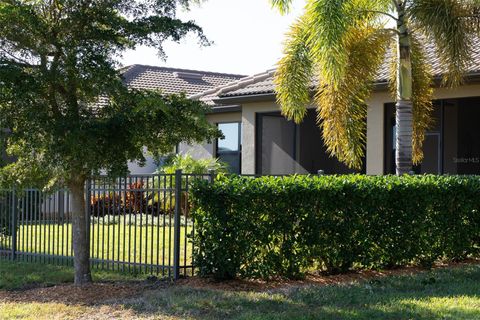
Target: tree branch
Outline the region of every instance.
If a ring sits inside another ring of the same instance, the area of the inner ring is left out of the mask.
[[[374,10],[359,10],[359,12],[371,13],[375,13],[384,15],[391,18],[392,19],[396,21],[398,21],[398,18],[393,15],[382,11]]]
[[[392,32],[398,35],[400,35],[400,33],[397,29],[391,28],[386,28],[383,30]]]
[[[57,50],[54,55],[51,65],[50,70],[46,69],[44,70],[48,73],[48,77],[53,81],[50,83],[48,97],[49,97],[50,103],[55,116],[59,118],[61,114],[59,105],[58,104],[56,98],[56,89],[59,85],[57,82],[57,72],[59,61],[61,54],[61,48],[56,47]],[[45,56],[44,61],[46,61],[47,60]]]

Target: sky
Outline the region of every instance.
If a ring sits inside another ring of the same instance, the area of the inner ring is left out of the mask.
[[[290,26],[302,12],[306,0],[293,0],[293,10],[288,15],[282,16],[276,9],[272,9],[269,0],[207,0],[199,6],[194,4],[189,12],[180,11],[178,15],[182,20],[193,20],[202,27],[207,38],[215,43],[208,47],[200,47],[197,40],[194,36],[188,36],[180,43],[168,42],[164,43],[164,49],[167,55],[167,60],[163,61],[157,54],[155,49],[140,47],[133,51],[126,52],[121,61],[123,65],[140,64],[181,68],[188,69],[250,75],[268,70],[273,68],[282,55],[283,40]]]

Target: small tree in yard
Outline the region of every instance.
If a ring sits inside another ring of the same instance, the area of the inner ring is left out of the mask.
[[[70,189],[72,196],[75,284],[83,284],[91,281],[89,262],[89,241],[86,231],[85,182],[94,173],[104,169],[112,175],[126,174],[128,160],[145,161],[142,150],[145,145],[154,154],[170,152],[175,145],[182,141],[193,143],[218,136],[218,131],[205,120],[206,106],[199,102],[188,100],[184,95],[163,95],[159,92],[149,92],[125,88],[115,60],[123,51],[141,45],[156,47],[162,55],[162,42],[167,39],[178,41],[190,32],[197,34],[201,44],[208,44],[200,28],[192,22],[185,22],[176,18],[177,6],[188,7],[190,0],[5,0],[0,2],[0,128],[8,128],[7,150],[19,160],[2,169],[4,176],[17,183],[34,183],[42,187],[61,181]]]
[[[440,63],[445,72],[443,84],[453,86],[460,83],[475,50],[474,38],[478,36],[480,16],[480,0],[307,0],[304,14],[292,28],[285,45],[285,56],[280,62],[275,81],[277,86],[278,100],[285,115],[296,122],[300,122],[306,114],[306,107],[311,101],[311,77],[316,76],[320,83],[314,98],[317,107],[319,123],[323,131],[323,138],[329,152],[351,167],[360,168],[364,152],[367,107],[365,102],[371,93],[374,80],[387,52],[390,52],[391,73],[389,77],[392,95],[396,102],[396,121],[397,125],[396,148],[397,175],[411,172],[413,163],[419,163],[423,159],[422,146],[426,130],[431,124],[433,74],[426,56],[426,44],[434,47]],[[271,0],[272,4],[284,12],[289,10],[292,0]]]

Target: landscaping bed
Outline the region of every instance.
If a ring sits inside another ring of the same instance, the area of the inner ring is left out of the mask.
[[[31,283],[21,286],[22,281],[17,282],[17,288],[13,290],[0,290],[0,319],[7,319],[176,319],[347,319],[364,320],[381,319],[478,319],[480,314],[480,263],[476,259],[464,263],[438,264],[431,270],[416,268],[403,268],[387,271],[364,271],[342,275],[329,276],[318,274],[310,275],[300,281],[252,281],[240,280],[217,282],[211,279],[190,278],[174,283],[159,280],[135,278],[129,275],[107,274],[96,274],[97,283],[78,289],[57,274],[71,273],[70,268],[32,265],[0,261],[0,273],[4,276],[17,270],[10,278],[28,270],[33,278],[37,274],[50,277],[46,283],[37,282],[35,289]]]

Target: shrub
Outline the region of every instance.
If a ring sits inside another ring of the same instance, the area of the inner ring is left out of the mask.
[[[106,215],[102,217],[91,217],[91,220],[94,224],[108,226],[120,225],[121,226],[144,227],[144,228],[153,226],[158,227],[174,227],[174,222],[173,218],[167,218],[164,216],[155,216],[148,214],[136,214],[134,215]],[[193,222],[181,215],[180,220],[180,226],[184,227],[187,226],[193,226]]]
[[[99,194],[92,194],[90,198],[90,214],[95,217],[101,217],[111,215],[142,214],[142,213],[152,215],[167,214],[173,210],[175,206],[175,198],[169,196],[171,192],[166,189],[171,187],[164,184],[160,185],[158,181],[163,181],[157,177],[151,179],[149,184],[145,184],[142,180],[128,184],[125,192],[107,192]],[[161,190],[153,193],[150,189]],[[155,183],[151,183],[152,179]]]
[[[182,170],[184,174],[205,175],[211,170],[219,174],[227,172],[227,164],[217,159],[212,158],[206,159],[195,159],[188,153],[186,154],[179,154],[171,155],[165,160],[165,164],[158,170],[158,173],[172,175],[176,173],[176,170]],[[148,202],[149,205],[159,205],[161,209],[163,206],[167,210],[173,211],[175,207],[175,191],[166,194],[158,193],[154,194],[152,198]],[[175,189],[175,178],[171,177],[164,180],[162,177],[154,177],[150,182],[148,188],[163,185],[164,188]],[[188,196],[186,192],[182,192],[180,206],[185,214],[185,208],[189,207],[188,200]],[[182,181],[182,189],[186,188],[187,181],[183,176]]]
[[[14,206],[15,206],[17,221],[21,217],[31,220],[40,219],[42,213],[41,209],[42,201],[41,191],[30,189],[22,192],[16,191],[15,193],[10,190],[5,189],[5,190],[0,189],[0,239],[12,236],[13,230],[13,218]],[[17,222],[16,228],[18,231],[18,222]]]
[[[459,260],[477,252],[480,244],[480,177],[440,176],[374,176],[347,175],[318,177],[306,176],[272,177],[253,178],[233,176],[220,177],[213,183],[197,181],[192,190],[196,233],[194,237],[195,247],[194,258],[202,276],[213,276],[217,278],[250,277],[268,278],[278,276],[293,278],[303,276],[305,271],[312,268],[319,268],[330,273],[341,273],[353,268],[372,269],[398,266],[414,263],[428,266],[438,259]]]
[[[124,213],[124,209],[127,213],[129,208],[125,207],[123,198],[117,193],[109,192],[108,194],[94,195],[90,196],[90,215],[97,217],[101,217],[107,215],[120,215]]]
[[[204,159],[195,159],[189,154],[177,154],[172,156],[166,160],[165,165],[161,167],[159,171],[166,174],[175,174],[175,170],[183,170],[184,173],[189,174],[207,174],[209,170],[213,170],[218,173],[223,173],[227,172],[227,164],[217,159],[212,158]]]

